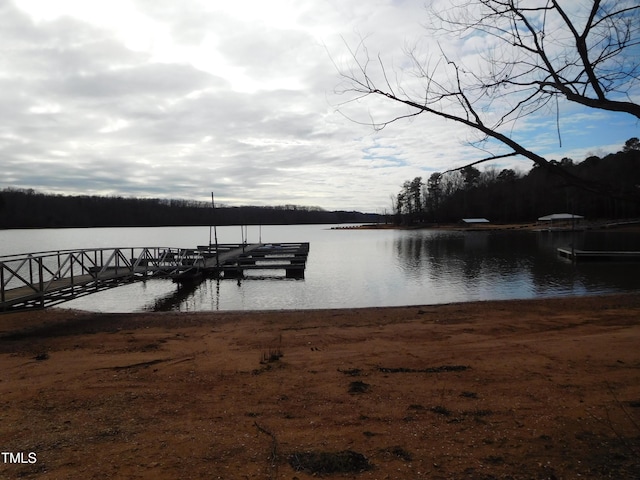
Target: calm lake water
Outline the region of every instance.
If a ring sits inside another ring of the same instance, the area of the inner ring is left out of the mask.
[[[65,303],[60,307],[109,312],[125,312],[160,309],[171,309],[183,311],[333,308],[430,304],[466,301],[612,293],[637,290],[640,286],[639,263],[587,263],[575,265],[557,257],[556,248],[574,242],[577,248],[640,250],[640,235],[611,232],[568,233],[488,232],[369,230],[332,229],[326,225],[248,227],[248,242],[310,242],[310,251],[304,280],[285,279],[282,272],[261,272],[242,280],[206,280],[194,289],[181,289],[170,280],[150,280],[116,288]],[[192,248],[209,242],[209,227],[159,227],[155,228],[113,228],[22,230],[0,231],[0,255],[72,248],[154,246]],[[222,243],[241,242],[241,227],[218,227],[218,240]]]

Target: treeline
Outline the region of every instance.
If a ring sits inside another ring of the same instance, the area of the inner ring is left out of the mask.
[[[119,226],[198,226],[219,225],[322,224],[376,221],[376,215],[369,215],[358,212],[338,211],[326,211],[317,207],[304,207],[292,205],[265,207],[246,206],[238,207],[221,206],[213,209],[210,203],[184,200],[149,199],[96,196],[71,196],[44,194],[30,189],[19,189],[9,188],[0,191],[0,228],[104,227]]]
[[[578,163],[569,158],[551,162],[560,166],[570,173],[587,181],[591,181],[606,185],[611,193],[606,195],[593,193],[568,182],[565,178],[537,166],[525,174],[509,169],[498,170],[491,167],[481,171],[472,166],[445,173],[433,173],[425,183],[418,177],[404,183],[401,190],[393,200],[394,223],[402,224],[458,222],[463,218],[486,218],[493,222],[528,222],[551,213],[574,213],[590,218],[627,218],[640,216],[640,141],[635,137],[625,143],[622,151],[602,157],[591,156]]]

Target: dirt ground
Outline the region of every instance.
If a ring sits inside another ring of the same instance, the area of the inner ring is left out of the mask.
[[[369,479],[640,479],[640,294],[623,295],[368,309],[253,312],[96,314],[56,309],[0,316],[0,477],[50,479],[246,479],[307,479],[315,477]]]

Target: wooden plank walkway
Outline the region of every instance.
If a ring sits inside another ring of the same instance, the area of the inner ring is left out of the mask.
[[[5,290],[4,299],[0,307],[0,311],[21,309],[23,308],[52,306],[73,299],[132,282],[130,273],[122,274],[103,274],[97,278],[91,275],[83,275],[72,278],[64,278],[48,282],[46,291],[39,290],[37,285],[33,285]]]
[[[154,268],[136,267],[133,274],[128,270],[121,268],[117,269],[111,268],[97,274],[87,274],[51,280],[42,284],[30,284],[25,286],[3,290],[3,299],[0,305],[0,311],[13,310],[32,307],[43,307],[52,306],[73,299],[140,280],[147,279],[153,275]]]

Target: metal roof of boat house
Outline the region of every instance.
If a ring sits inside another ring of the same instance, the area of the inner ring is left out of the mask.
[[[582,219],[585,217],[578,215],[566,213],[556,213],[558,214],[553,214],[544,216],[537,219],[540,221],[544,221],[565,220],[578,219]]]
[[[461,221],[464,223],[470,224],[475,223],[490,223],[490,221],[488,219],[484,218],[463,218]]]

